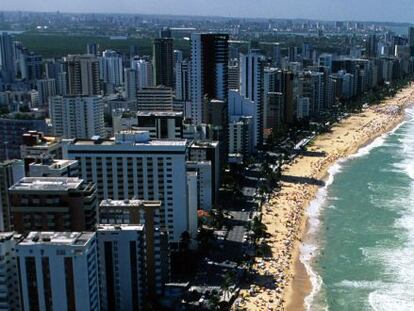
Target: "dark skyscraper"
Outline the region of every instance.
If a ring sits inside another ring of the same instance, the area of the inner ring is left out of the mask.
[[[414,56],[414,27],[410,27],[409,30],[408,34],[408,38],[410,50],[410,56]]]
[[[153,46],[153,50],[154,76],[155,84],[169,87],[173,87],[173,40],[170,38],[158,38],[154,40]]]
[[[7,33],[2,33],[0,36],[0,68],[1,76],[4,82],[8,83],[13,81],[15,77],[13,50],[13,44],[11,36]]]

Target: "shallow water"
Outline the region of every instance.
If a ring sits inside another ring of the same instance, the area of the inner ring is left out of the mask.
[[[340,161],[331,168],[326,186],[319,191],[317,198],[312,202],[308,211],[310,219],[310,230],[307,242],[301,249],[301,257],[311,277],[313,291],[306,299],[305,303],[308,310],[414,310],[414,122],[414,118],[410,117],[394,131],[377,139],[371,144],[363,148],[355,155]],[[407,114],[411,115],[414,110],[409,110]]]

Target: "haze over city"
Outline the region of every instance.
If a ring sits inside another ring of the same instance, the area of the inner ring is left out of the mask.
[[[126,13],[149,14],[193,15],[202,16],[248,17],[279,18],[298,18],[332,20],[378,21],[397,22],[410,22],[414,16],[414,2],[409,0],[384,1],[368,0],[296,0],[292,1],[276,0],[259,0],[255,1],[245,0],[213,0],[209,1],[201,0],[143,0],[139,1],[123,0],[116,1],[104,0],[94,0],[90,1],[78,0],[67,1],[59,0],[3,0],[1,4],[3,10],[42,11],[47,12],[51,11],[101,13]]]

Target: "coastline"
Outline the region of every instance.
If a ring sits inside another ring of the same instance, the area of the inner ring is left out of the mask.
[[[331,131],[317,136],[312,144],[305,153],[283,168],[282,190],[278,193],[273,193],[268,203],[262,209],[262,221],[268,228],[269,237],[265,241],[272,254],[263,259],[257,258],[254,267],[256,274],[254,282],[255,286],[247,290],[242,290],[243,303],[240,307],[247,310],[305,310],[304,300],[312,291],[311,281],[304,265],[300,260],[300,247],[308,232],[309,228],[307,211],[310,204],[316,197],[319,190],[324,185],[328,175],[328,169],[340,159],[348,157],[380,136],[390,131],[405,119],[404,108],[414,101],[414,83],[397,93],[395,97],[385,100],[379,104],[365,109],[359,113],[353,114],[332,127]]]

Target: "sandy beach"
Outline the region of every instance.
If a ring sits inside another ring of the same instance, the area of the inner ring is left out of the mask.
[[[268,246],[270,253],[267,257],[257,258],[254,267],[255,276],[250,289],[241,291],[242,303],[237,309],[254,310],[304,310],[304,299],[311,290],[311,284],[305,268],[299,259],[301,242],[306,238],[307,224],[306,210],[309,205],[310,201],[314,199],[319,187],[323,185],[329,167],[338,160],[354,153],[360,148],[382,134],[389,131],[404,120],[404,108],[414,102],[414,84],[402,90],[393,98],[385,100],[381,104],[364,109],[361,113],[353,114],[334,126],[330,132],[318,136],[302,155],[296,158],[293,163],[283,168],[282,187],[281,191],[273,194],[268,204],[264,205],[262,211],[262,220],[267,226],[269,236],[264,241]]]

